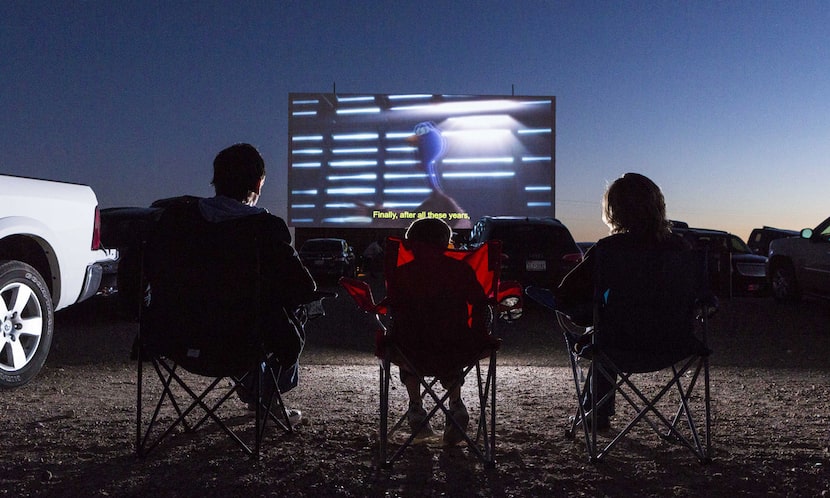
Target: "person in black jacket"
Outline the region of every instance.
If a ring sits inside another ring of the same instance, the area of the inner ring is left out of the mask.
[[[558,308],[571,318],[574,323],[583,326],[591,326],[593,318],[594,275],[598,248],[605,252],[617,250],[691,250],[689,244],[679,235],[672,233],[666,214],[665,200],[660,188],[650,179],[638,173],[626,173],[612,183],[606,190],[602,200],[603,220],[609,227],[611,235],[602,239],[587,251],[581,263],[565,276],[554,292]],[[609,403],[601,406],[597,414],[597,430],[604,430],[610,426],[609,417],[614,414],[613,390],[615,384],[599,374],[596,379],[598,400],[611,391],[612,395]],[[584,335],[576,347],[582,347],[591,340]],[[591,398],[590,392],[586,392],[583,406],[587,408]]]
[[[305,339],[302,325],[293,314],[296,308],[315,299],[316,283],[308,271],[303,265],[291,244],[291,235],[284,220],[256,206],[265,178],[265,163],[257,149],[249,144],[239,143],[220,151],[214,160],[212,185],[215,189],[215,197],[198,199],[198,208],[203,218],[211,223],[233,220],[258,223],[261,248],[263,294],[267,300],[263,305],[264,321],[270,329],[266,337],[266,346],[271,347],[275,360],[282,367],[277,387],[281,393],[298,386],[298,363]],[[299,410],[288,410],[292,423],[298,422],[301,416]],[[239,396],[252,407],[253,397],[248,397],[242,391]]]

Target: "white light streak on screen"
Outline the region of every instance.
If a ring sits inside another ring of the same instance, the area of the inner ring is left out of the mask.
[[[349,133],[347,134],[337,134],[333,135],[333,139],[340,141],[350,140],[361,141],[374,140],[378,139],[378,133]]]
[[[360,102],[375,101],[375,96],[337,96],[337,101],[343,103]]]
[[[332,188],[326,189],[326,193],[330,195],[359,195],[372,194],[376,193],[374,188],[346,187],[343,188]]]
[[[368,167],[372,167],[377,165],[377,161],[373,160],[339,160],[337,161],[331,161],[328,163],[330,167],[337,168],[345,168]]]
[[[335,112],[340,115],[357,114],[375,114],[381,112],[381,108],[372,107],[374,108],[363,108],[343,109],[339,109]]]
[[[343,181],[366,180],[377,180],[377,174],[373,173],[365,173],[367,174],[344,175],[330,175],[326,178],[331,181]]]
[[[336,155],[353,154],[376,154],[378,151],[378,149],[374,147],[368,148],[338,148],[332,149],[332,153]]]

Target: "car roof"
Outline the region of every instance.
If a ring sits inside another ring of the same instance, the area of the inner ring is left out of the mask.
[[[762,228],[756,228],[752,230],[752,233],[755,233],[759,231],[771,231],[789,234],[798,235],[800,232],[796,230],[778,228],[764,225]]]
[[[549,217],[532,217],[510,216],[484,216],[478,221],[487,221],[495,225],[535,224],[561,226],[565,227],[562,222],[555,218]]]
[[[672,228],[672,231],[678,233],[686,232],[689,233],[693,233],[703,235],[712,235],[729,236],[734,235],[726,231],[713,229],[690,227],[688,228]]]
[[[330,241],[335,242],[333,241],[340,242],[344,242],[345,240],[346,239],[336,238],[311,238],[313,239],[308,239],[304,242],[309,242],[313,241],[318,242]]]

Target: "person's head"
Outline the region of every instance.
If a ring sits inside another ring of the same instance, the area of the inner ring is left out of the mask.
[[[425,218],[414,221],[408,228],[405,235],[406,239],[436,246],[442,248],[447,248],[451,239],[452,231],[448,224],[442,220],[433,218]]]
[[[265,163],[257,149],[249,144],[241,143],[230,146],[218,153],[213,162],[214,173],[211,183],[215,187],[216,194],[229,197],[251,205],[256,204],[265,176]]]
[[[626,173],[612,183],[607,189],[603,198],[603,220],[609,227],[612,233],[618,233],[629,232],[661,238],[670,232],[670,224],[666,218],[666,210],[664,197],[659,187],[647,177],[636,173]]]

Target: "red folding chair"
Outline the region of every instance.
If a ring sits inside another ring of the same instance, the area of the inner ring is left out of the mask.
[[[417,427],[390,453],[389,443],[395,444],[393,437],[406,421],[405,413],[390,428],[389,423],[389,394],[392,363],[404,367],[420,379],[423,399],[430,400],[432,407],[427,412],[427,417],[422,423],[422,428],[439,413],[447,415],[447,423],[457,423],[450,415],[448,397],[453,385],[444,385],[444,393],[437,389],[441,371],[460,370],[462,374],[457,382],[462,383],[471,372],[475,372],[477,394],[475,403],[471,410],[471,428],[469,433],[458,427],[464,434],[463,444],[485,465],[494,465],[496,406],[496,356],[500,341],[492,335],[493,318],[497,312],[507,318],[520,316],[522,287],[511,284],[506,285],[500,294],[499,283],[501,250],[499,241],[491,241],[471,251],[445,249],[444,256],[465,262],[473,269],[480,287],[487,300],[484,316],[474,316],[475,311],[472,306],[468,307],[468,322],[480,324],[479,330],[474,327],[460,340],[456,337],[441,339],[442,331],[425,330],[421,332],[433,342],[426,352],[410,349],[411,342],[395,335],[398,329],[412,329],[399,322],[407,302],[395,302],[396,286],[423,285],[421,278],[406,280],[399,277],[407,272],[400,269],[415,260],[419,244],[396,237],[389,237],[386,242],[384,266],[387,296],[381,301],[376,301],[367,282],[350,278],[342,278],[340,282],[360,309],[374,316],[377,324],[376,355],[380,361],[380,417],[379,458],[385,467],[397,461],[405,450],[416,440]]]

